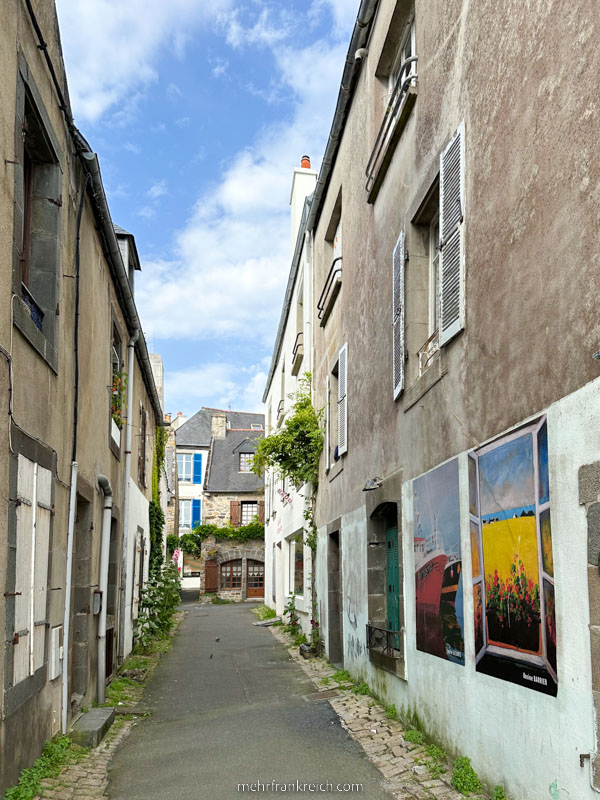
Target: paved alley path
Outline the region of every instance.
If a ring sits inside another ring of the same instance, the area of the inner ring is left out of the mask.
[[[390,800],[391,796],[383,788],[381,774],[367,759],[359,745],[350,738],[327,701],[308,702],[302,697],[316,692],[314,686],[267,628],[253,627],[255,619],[247,605],[203,605],[190,601],[181,607],[187,612],[170,651],[162,658],[150,681],[144,697],[153,715],[134,727],[115,756],[110,774],[109,800],[228,800],[251,793],[238,791],[237,784],[261,782],[363,784],[364,790],[354,794],[370,800]],[[263,793],[275,797],[290,797],[291,792],[280,793],[270,790]],[[351,796],[334,792],[318,796]]]

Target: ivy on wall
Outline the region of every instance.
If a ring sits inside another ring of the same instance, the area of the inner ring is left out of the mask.
[[[165,448],[168,437],[168,433],[164,427],[156,427],[156,443],[153,460],[152,475],[152,498],[149,505],[150,554],[150,566],[159,565],[163,562],[162,543],[165,518],[160,503],[160,476],[164,468],[165,456]]]

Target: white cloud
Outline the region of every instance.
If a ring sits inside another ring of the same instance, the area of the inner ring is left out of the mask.
[[[241,368],[233,364],[208,362],[192,369],[176,371],[167,371],[165,383],[165,408],[173,414],[181,410],[188,417],[195,413],[203,405],[217,408],[252,411],[263,413],[262,396],[266,379],[266,373],[260,364]]]
[[[248,45],[272,47],[288,38],[292,31],[296,17],[293,11],[277,8],[275,12],[270,7],[263,7],[258,16],[251,25],[247,16],[243,16],[243,8],[237,8],[230,12],[220,14],[218,18],[219,26],[224,33],[227,43],[235,49]]]
[[[218,58],[214,59],[209,59],[209,64],[214,65],[212,68],[211,73],[213,77],[217,78],[221,77],[225,75],[228,69],[229,65],[229,60],[222,58]]]
[[[180,88],[174,83],[169,83],[166,90],[167,95],[170,101],[174,101],[178,100],[178,98],[182,97],[182,92]]]
[[[69,90],[76,118],[91,121],[97,120],[106,111],[157,79],[155,63],[160,52],[170,50],[181,58],[192,31],[228,10],[232,0],[213,0],[209,3],[200,3],[195,0],[131,0],[119,4],[109,0],[57,0],[62,40],[69,77]]]
[[[147,219],[150,219],[156,215],[156,209],[152,206],[147,205],[139,209],[137,213],[138,215]]]
[[[141,148],[137,145],[131,142],[127,142],[123,145],[123,149],[136,155],[140,154],[141,152]]]
[[[338,91],[347,45],[323,39],[303,48],[278,44],[273,50],[276,66],[276,79],[294,100],[291,113],[283,120],[264,127],[253,143],[231,159],[218,182],[200,196],[192,214],[176,237],[169,259],[143,259],[144,270],[137,291],[137,301],[144,324],[156,337],[165,339],[210,340],[216,338],[240,338],[256,343],[257,348],[272,348],[291,260],[289,209],[289,194],[293,169],[304,153],[309,153],[316,167],[324,148]]]
[[[146,193],[148,197],[154,200],[159,198],[167,193],[166,185],[166,181],[163,179],[153,184],[150,188]]]

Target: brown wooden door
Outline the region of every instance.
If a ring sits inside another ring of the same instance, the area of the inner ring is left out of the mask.
[[[216,560],[210,559],[205,562],[205,593],[212,593],[218,591],[218,565]]]
[[[247,559],[247,598],[260,598],[264,597],[264,562]]]

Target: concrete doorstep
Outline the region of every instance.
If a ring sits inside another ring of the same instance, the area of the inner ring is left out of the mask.
[[[103,739],[114,721],[116,712],[115,708],[107,707],[98,707],[85,712],[75,723],[70,734],[70,738],[77,744],[84,747],[92,748],[96,748]]]

